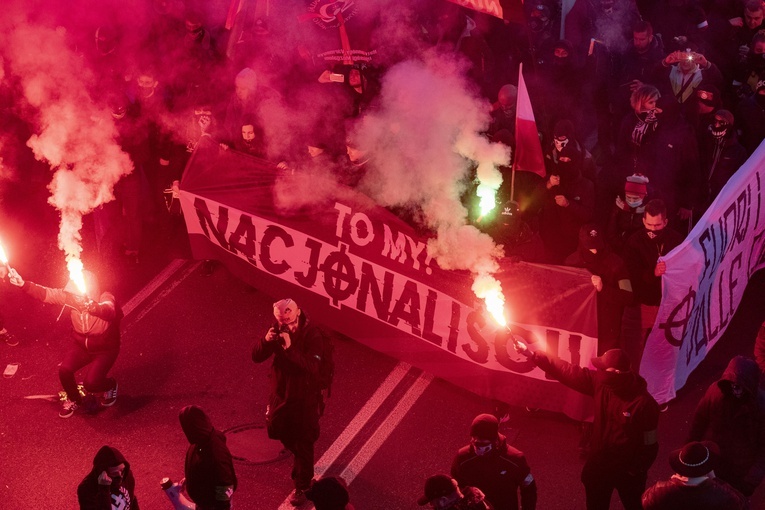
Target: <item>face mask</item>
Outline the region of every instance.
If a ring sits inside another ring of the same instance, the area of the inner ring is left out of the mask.
[[[111,485],[117,487],[118,487],[122,484],[123,478],[122,476],[113,476],[112,479]]]
[[[663,235],[663,229],[661,230],[657,230],[653,231],[647,230],[646,231],[647,234],[650,239],[655,241]]]
[[[560,140],[556,138],[554,138],[554,142],[555,148],[558,152],[562,151],[563,149],[567,144],[569,140],[567,138]]]
[[[473,444],[474,452],[475,450],[476,455],[481,456],[482,456],[488,453],[492,450],[492,444],[490,443],[486,445],[481,445]]]
[[[625,198],[625,201],[629,207],[634,208],[640,207],[643,203],[643,199],[641,198],[639,199],[635,199]]]
[[[533,17],[529,22],[529,27],[532,32],[538,33],[544,30],[547,24],[547,23],[544,19]]]
[[[638,113],[637,115],[640,120],[646,123],[651,123],[657,121],[656,113],[656,109],[652,109],[650,110]]]

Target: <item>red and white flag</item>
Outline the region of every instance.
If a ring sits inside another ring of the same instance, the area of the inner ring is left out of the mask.
[[[536,123],[532,107],[523,75],[521,65],[519,72],[519,79],[516,110],[516,130],[515,137],[516,145],[514,163],[514,170],[533,172],[544,178],[545,170],[544,160]]]

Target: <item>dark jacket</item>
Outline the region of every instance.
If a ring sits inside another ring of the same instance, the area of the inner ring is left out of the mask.
[[[745,510],[749,508],[748,500],[741,493],[719,478],[711,478],[698,485],[687,485],[680,479],[673,477],[666,481],[660,481],[646,490],[642,497],[643,510]]]
[[[717,141],[708,130],[701,146],[701,167],[705,180],[705,185],[701,190],[701,195],[698,201],[702,209],[698,212],[702,214],[720,192],[728,181],[748,158],[746,150],[739,142],[735,133],[732,133],[721,142],[721,151],[717,163],[714,165],[714,152]],[[734,129],[731,125],[730,130]]]
[[[283,406],[281,414],[278,439],[290,439],[296,437],[312,437],[314,441],[318,439],[319,431],[318,421],[321,414],[322,396],[318,381],[321,357],[323,353],[323,330],[309,321],[305,313],[301,311],[297,330],[291,337],[291,346],[286,350],[279,341],[267,342],[263,336],[255,345],[252,352],[253,362],[260,363],[274,356],[270,372],[271,394],[268,414]]]
[[[654,270],[659,257],[665,255],[683,241],[683,237],[675,231],[669,227],[665,227],[657,237],[653,239],[649,238],[645,229],[634,233],[627,241],[624,258],[628,268],[635,298],[638,303],[653,306],[659,306],[661,299],[661,277],[655,276]]]
[[[646,381],[635,372],[616,373],[579,367],[558,358],[550,357],[537,351],[532,356],[534,363],[545,372],[568,387],[594,398],[595,410],[591,443],[591,459],[601,459],[605,462],[616,465],[626,472],[645,473],[653,463],[658,452],[658,443],[656,438],[659,412],[658,405],[652,396],[648,393]]]
[[[758,387],[760,374],[758,366],[753,360],[736,355],[729,363],[720,380],[711,385],[697,406],[693,419],[689,436],[691,441],[711,440],[719,444],[721,455],[720,464],[715,471],[716,475],[749,497],[765,476],[765,392]],[[732,393],[731,384],[736,384],[744,388],[744,395],[737,399]]]
[[[31,296],[43,302],[65,306],[71,309],[70,316],[72,324],[72,335],[76,342],[90,352],[99,352],[108,351],[120,348],[120,325],[123,313],[113,294],[106,292],[100,294],[99,301],[86,310],[73,294],[62,289],[55,289],[42,286],[26,280],[22,288]]]
[[[532,510],[536,509],[537,493],[537,488],[524,454],[520,451],[507,444],[506,436],[499,434],[498,445],[485,455],[477,456],[471,444],[461,448],[453,461],[451,469],[451,476],[459,483],[460,487],[474,486],[482,491],[495,510],[518,510],[518,492],[520,488],[522,510]]]
[[[77,489],[77,494],[80,510],[111,510],[114,502],[114,508],[119,508],[125,510],[139,510],[138,501],[134,493],[135,481],[129,463],[118,449],[108,446],[102,446],[94,458],[92,471],[82,480]],[[120,464],[125,464],[122,481],[114,479],[110,486],[98,484],[98,477],[104,471]]]
[[[643,230],[644,226],[642,221],[645,205],[649,199],[645,198],[642,205],[635,208],[630,207],[624,200],[624,196],[619,195],[611,209],[611,213],[606,228],[606,240],[613,251],[624,258],[625,245],[630,236],[636,232]]]
[[[192,405],[182,408],[179,417],[181,426],[190,444],[186,453],[185,468],[186,490],[189,496],[197,505],[198,509],[229,510],[231,503],[231,498],[238,485],[231,454],[226,444],[225,435],[214,428],[209,418],[201,408]]]

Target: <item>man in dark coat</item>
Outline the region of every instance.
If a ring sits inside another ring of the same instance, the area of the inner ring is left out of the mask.
[[[480,414],[473,421],[470,429],[471,443],[459,450],[452,464],[451,474],[461,487],[476,487],[484,493],[488,502],[497,510],[532,510],[536,509],[537,487],[524,454],[507,443],[507,438],[499,432],[499,420],[491,414]],[[521,507],[518,506],[518,494],[520,490]]]
[[[697,406],[692,422],[689,438],[694,441],[709,440],[719,444],[721,455],[720,465],[715,471],[716,475],[747,496],[751,496],[765,476],[765,391],[759,389],[760,370],[755,361],[741,356],[736,356],[730,361],[721,378],[710,386]]]
[[[120,451],[115,448],[105,445],[99,449],[93,460],[93,468],[77,487],[77,495],[80,510],[111,510],[116,507],[122,510],[139,510],[138,500],[134,493],[135,481],[130,465]]]
[[[226,444],[225,435],[214,428],[209,418],[201,408],[190,405],[183,408],[179,414],[180,424],[190,444],[186,453],[184,475],[185,473],[185,489],[191,499],[195,502],[197,510],[230,510],[233,493],[238,485],[231,454]]]
[[[323,404],[323,400],[318,379],[323,349],[323,331],[317,326],[309,322],[293,299],[283,299],[273,304],[276,323],[254,346],[252,356],[253,362],[262,363],[273,356],[270,378],[272,391],[266,415],[269,437],[280,440],[295,457],[291,476],[295,487],[289,501],[297,507],[306,501],[305,493],[314,475],[314,444],[319,436],[319,421]]]
[[[616,489],[626,510],[642,510],[641,497],[645,489],[648,470],[654,461],[658,451],[657,429],[659,413],[658,404],[648,392],[646,381],[638,374],[631,370],[628,356],[621,349],[612,349],[591,361],[597,370],[580,367],[540,352],[531,352],[523,342],[515,340],[516,349],[549,375],[572,389],[594,397],[595,408],[590,455],[583,468],[581,478],[586,494],[586,505],[588,510],[609,510],[612,492]]]
[[[644,510],[745,510],[749,508],[747,499],[738,491],[725,482],[715,476],[715,470],[719,464],[719,448],[713,441],[690,442],[681,449],[673,451],[669,457],[669,464],[676,473],[668,480],[658,482],[644,493],[642,499]]]
[[[619,346],[621,331],[622,316],[625,306],[631,303],[633,299],[632,287],[626,265],[622,258],[606,248],[603,231],[597,224],[586,224],[580,229],[578,250],[567,258],[566,265],[585,268],[592,274],[591,281],[597,292],[598,340],[598,354]]]

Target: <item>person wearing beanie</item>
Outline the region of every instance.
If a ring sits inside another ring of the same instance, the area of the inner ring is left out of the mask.
[[[642,218],[648,199],[649,178],[640,174],[634,174],[626,177],[622,193],[617,196],[611,209],[606,229],[606,240],[609,247],[617,254],[623,257],[626,241],[633,234],[643,228]]]
[[[234,469],[232,457],[227,445],[225,435],[213,427],[211,420],[202,409],[194,405],[183,407],[178,416],[183,431],[190,444],[186,453],[184,472],[185,478],[185,489],[191,499],[196,505],[196,510],[229,510],[234,492],[237,486],[237,479]]]
[[[657,429],[660,407],[647,390],[647,382],[632,368],[627,354],[622,349],[613,349],[592,360],[593,369],[579,366],[540,351],[532,352],[525,343],[516,338],[513,343],[518,352],[529,359],[548,375],[574,390],[594,398],[594,418],[589,457],[585,462],[580,478],[585,488],[587,510],[609,510],[613,491],[617,490],[625,510],[642,510],[641,497],[646,487],[647,474],[658,453]]]
[[[523,452],[509,445],[506,436],[499,432],[499,420],[492,414],[479,414],[472,422],[470,429],[470,443],[459,450],[452,463],[451,475],[462,488],[473,486],[481,490],[495,510],[535,510],[537,500],[537,486]],[[521,503],[518,507],[519,493]]]
[[[688,443],[680,449],[670,452],[669,463],[675,473],[669,480],[658,482],[644,493],[642,499],[644,510],[745,510],[749,508],[747,498],[727,483],[716,477],[714,471],[719,464],[720,449],[714,442],[708,441],[699,442],[695,441]]]
[[[715,471],[716,476],[728,483],[749,498],[765,477],[765,390],[759,388],[760,372],[758,365],[754,360],[737,355],[729,363],[719,380],[711,384],[697,406],[691,424],[689,441],[713,441],[720,447],[720,462]]]
[[[309,489],[305,491],[305,495],[308,500],[314,503],[315,510],[354,510],[354,508],[350,503],[350,498],[347,485],[344,479],[337,477],[328,477],[312,481]]]

